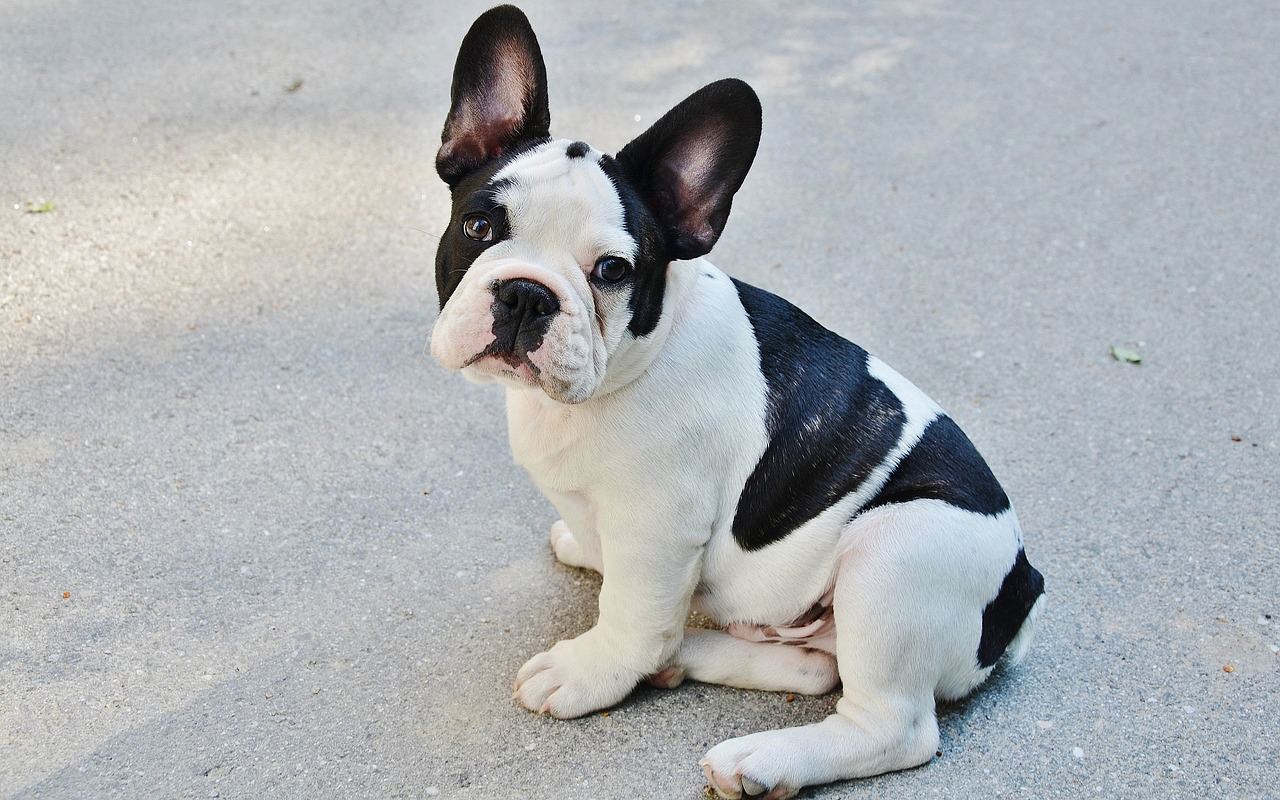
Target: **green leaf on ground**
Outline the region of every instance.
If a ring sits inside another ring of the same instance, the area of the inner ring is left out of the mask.
[[[1142,356],[1135,350],[1121,346],[1112,345],[1110,349],[1110,354],[1115,360],[1126,363],[1137,364],[1142,364]]]
[[[27,214],[43,214],[53,212],[56,207],[54,203],[50,201],[39,202],[41,203],[32,202],[28,202],[25,209]]]

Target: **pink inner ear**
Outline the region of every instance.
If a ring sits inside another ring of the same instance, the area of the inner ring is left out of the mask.
[[[501,155],[510,140],[526,122],[536,71],[525,49],[516,42],[507,41],[494,45],[488,70],[481,85],[471,93],[460,98],[450,117],[444,143],[441,148],[439,159],[453,158],[469,164],[476,164]]]
[[[695,207],[712,203],[718,186],[716,171],[717,158],[722,149],[724,131],[720,126],[708,125],[695,132],[687,135],[665,157],[666,166],[675,174],[675,199],[685,215]]]

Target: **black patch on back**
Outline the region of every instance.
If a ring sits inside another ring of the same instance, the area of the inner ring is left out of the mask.
[[[582,141],[575,141],[568,146],[566,150],[566,156],[572,159],[583,158],[590,150],[589,145]]]
[[[628,324],[628,331],[637,338],[649,335],[654,331],[661,316],[668,264],[671,260],[661,228],[635,188],[623,173],[614,159],[604,155],[598,163],[614,185],[622,205],[625,231],[637,242],[637,253],[634,263],[631,292],[628,302],[631,318]]]
[[[830,331],[784,299],[752,286],[733,280],[759,345],[761,370],[768,385],[768,445],[743,489],[732,526],[735,539],[745,550],[757,550],[779,540],[856,489],[897,443],[905,420],[902,404],[889,388],[867,372],[868,355],[864,350]]]
[[[950,417],[942,414],[930,422],[917,443],[896,466],[885,484],[863,509],[868,510],[885,505],[921,499],[938,499],[968,511],[994,516],[1007,510],[1010,506],[1008,498],[989,468],[969,439]]]
[[[1004,579],[995,599],[990,602],[983,611],[981,635],[977,651],[977,659],[980,667],[985,668],[994,665],[1020,630],[1033,604],[1044,593],[1044,582],[1042,574],[1028,563],[1024,550],[1020,548],[1012,567]]]

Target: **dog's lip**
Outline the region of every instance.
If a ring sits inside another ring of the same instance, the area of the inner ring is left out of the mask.
[[[516,369],[523,364],[527,364],[527,359],[523,359],[511,351],[503,351],[493,350],[487,347],[465,361],[463,368],[469,367],[485,358],[491,357],[499,360]]]
[[[463,365],[463,369],[477,365],[485,367],[483,363],[486,359],[492,359],[502,365],[495,371],[509,375],[532,385],[540,385],[540,369],[528,360],[527,354],[522,356],[509,351],[497,351],[486,348],[468,359]],[[485,371],[493,370],[494,365],[489,365]]]

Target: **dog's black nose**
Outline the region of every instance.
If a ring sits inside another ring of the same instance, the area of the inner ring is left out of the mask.
[[[493,288],[495,301],[492,307],[494,317],[493,330],[495,338],[489,349],[495,354],[507,353],[517,357],[523,354],[535,351],[539,348],[555,314],[560,310],[559,301],[551,290],[538,282],[525,278],[514,278],[503,281]]]
[[[554,315],[560,308],[558,300],[548,288],[534,281],[522,277],[503,281],[495,292],[497,300],[506,308],[506,314],[515,321],[519,321],[521,327],[538,322],[542,319]]]

